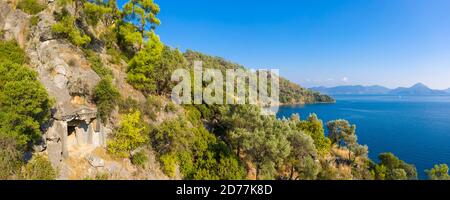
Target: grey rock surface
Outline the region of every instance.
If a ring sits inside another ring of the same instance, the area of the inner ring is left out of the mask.
[[[89,164],[93,167],[104,167],[105,165],[105,161],[102,159],[98,157],[93,155],[89,155],[86,159],[88,160]]]

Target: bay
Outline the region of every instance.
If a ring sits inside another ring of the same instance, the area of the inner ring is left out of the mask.
[[[281,118],[285,117],[288,118],[293,114],[298,113],[302,119],[306,119],[311,113],[316,113],[326,127],[326,122],[336,119],[346,119],[357,126],[357,132],[359,143],[369,145],[369,155],[372,160],[377,161],[378,154],[385,152],[392,152],[403,160],[417,167],[420,179],[427,179],[424,170],[432,168],[436,164],[450,164],[450,96],[380,96],[342,95],[340,96],[335,96],[336,104],[291,105],[280,107],[277,117]]]

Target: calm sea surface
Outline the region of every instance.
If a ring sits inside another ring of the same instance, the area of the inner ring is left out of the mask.
[[[335,96],[336,104],[322,104],[299,106],[285,106],[281,107],[278,113],[278,118],[289,117],[295,113],[299,113],[303,120],[311,113],[316,113],[325,123],[331,120],[338,119],[346,119],[357,126],[357,135],[361,144],[366,144],[369,146],[370,158],[377,161],[377,154],[384,152],[392,152],[403,160],[416,166],[421,179],[426,178],[424,170],[432,168],[436,164],[450,164],[450,96],[431,96],[421,97],[411,96],[407,97],[389,96],[349,96]]]

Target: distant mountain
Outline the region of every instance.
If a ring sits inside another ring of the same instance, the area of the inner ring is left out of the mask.
[[[406,96],[411,95],[441,95],[450,94],[450,88],[446,90],[434,90],[421,83],[418,83],[413,86],[408,88],[404,87],[400,87],[395,89],[390,89],[379,85],[369,86],[353,85],[355,86],[340,86],[328,88],[326,87],[314,87],[309,89],[319,92],[330,95],[402,95]]]
[[[425,85],[421,83],[419,83],[409,88],[401,87],[393,90],[389,92],[389,94],[396,95],[440,95],[447,94],[447,92],[440,90],[435,90],[431,89]]]
[[[356,95],[381,94],[388,94],[391,90],[388,88],[381,86],[376,85],[372,86],[353,85],[355,86],[339,86],[330,88],[322,87],[315,87],[310,89],[313,90],[326,94],[333,95],[338,95],[351,94]]]

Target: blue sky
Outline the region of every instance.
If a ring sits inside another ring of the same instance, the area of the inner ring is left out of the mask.
[[[450,88],[450,0],[279,0],[275,1],[257,0],[155,0],[161,7],[160,18],[163,24],[156,30],[165,44],[185,50],[190,49],[217,56],[242,64],[249,68],[278,68],[282,75],[295,82],[307,87],[322,85],[329,86],[355,84],[371,85],[378,84],[390,87],[409,86],[421,82],[437,89]]]

